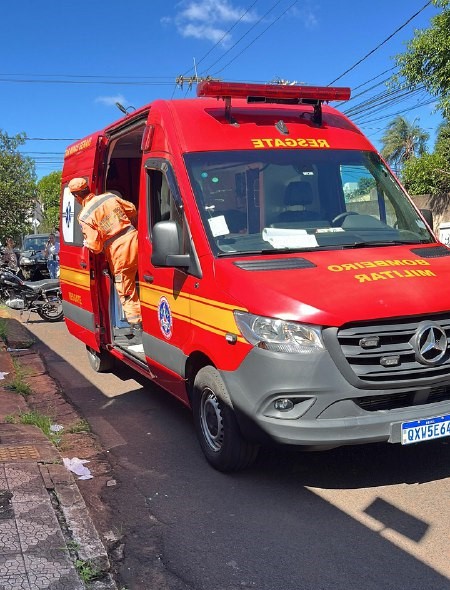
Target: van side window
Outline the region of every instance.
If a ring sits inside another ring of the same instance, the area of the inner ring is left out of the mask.
[[[341,176],[345,203],[347,211],[351,211],[363,215],[370,215],[392,227],[397,221],[397,217],[395,209],[383,190],[381,188],[372,174],[364,165],[341,165]]]
[[[161,170],[148,170],[149,209],[150,213],[149,227],[151,228],[157,223],[161,221],[172,221],[176,222],[180,229],[183,237],[183,251],[179,253],[189,253],[189,238],[183,213],[177,205],[170,189],[166,175]]]

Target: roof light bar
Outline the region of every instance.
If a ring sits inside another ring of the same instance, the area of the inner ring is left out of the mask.
[[[347,100],[350,98],[351,90],[347,87],[329,87],[311,86],[268,84],[256,84],[229,82],[225,82],[213,80],[207,80],[199,83],[197,87],[197,96],[201,97],[232,98],[240,98],[259,97],[278,100],[318,101]]]

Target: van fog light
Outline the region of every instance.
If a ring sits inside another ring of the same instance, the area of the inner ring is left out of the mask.
[[[385,367],[399,366],[400,362],[400,356],[398,355],[391,355],[393,356],[388,356],[380,358],[380,364]]]
[[[283,412],[292,410],[294,406],[294,404],[291,399],[286,398],[282,398],[274,401],[274,408],[278,411],[279,411]]]

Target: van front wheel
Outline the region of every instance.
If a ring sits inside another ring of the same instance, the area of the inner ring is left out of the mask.
[[[107,351],[103,350],[99,352],[95,350],[88,346],[86,346],[87,355],[91,368],[96,372],[102,373],[111,371],[113,367],[113,358]]]
[[[194,423],[201,447],[209,463],[216,469],[223,472],[229,472],[241,470],[251,465],[256,458],[259,449],[257,445],[251,443],[243,438],[240,432],[229,395],[218,371],[214,367],[208,366],[201,369],[195,378],[193,390],[193,403]]]

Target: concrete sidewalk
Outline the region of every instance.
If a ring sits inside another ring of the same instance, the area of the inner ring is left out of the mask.
[[[0,590],[83,590],[87,588],[94,590],[116,590],[117,586],[109,573],[110,565],[106,550],[97,533],[72,473],[62,463],[62,458],[58,450],[37,426],[11,422],[13,416],[20,416],[30,411],[26,398],[10,387],[14,384],[18,365],[15,359],[19,357],[21,368],[27,361],[36,368],[36,354],[25,351],[32,345],[30,334],[22,324],[10,316],[7,310],[0,308],[0,323],[1,333],[6,335],[6,343],[0,336],[0,405]],[[43,401],[48,398],[46,390],[53,388],[49,378],[41,380],[40,394]]]

